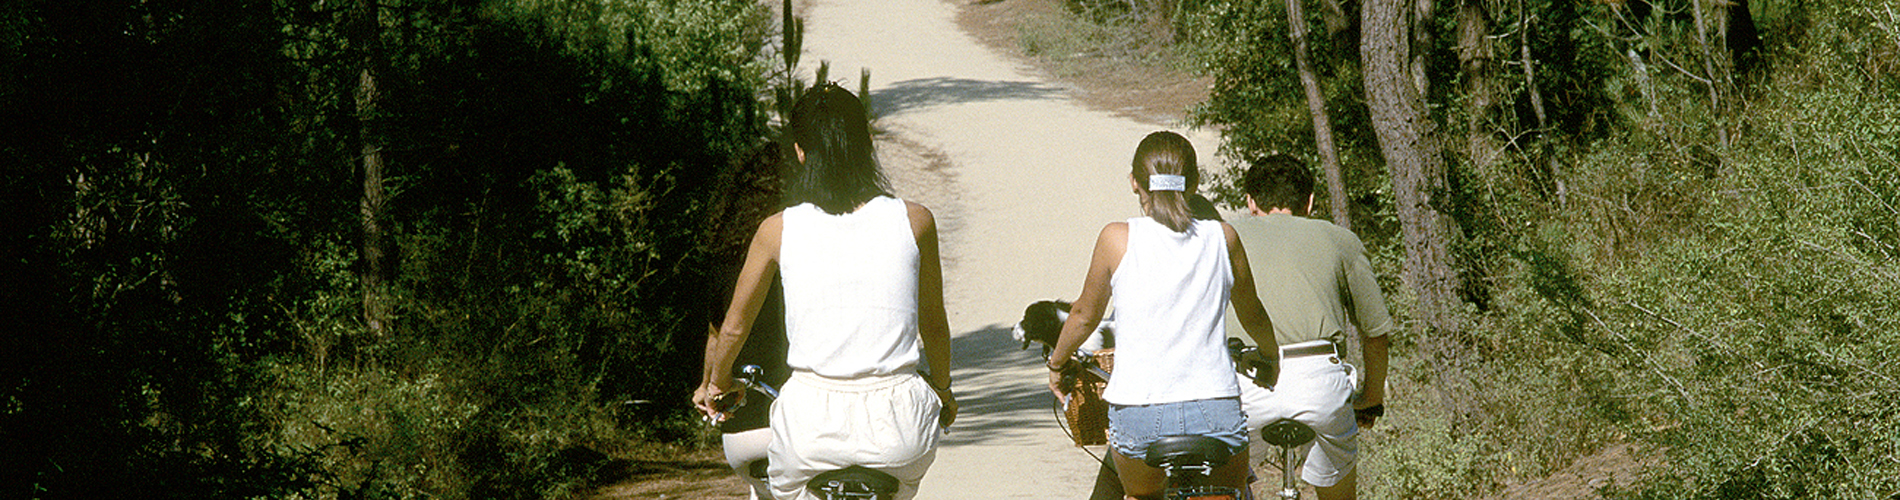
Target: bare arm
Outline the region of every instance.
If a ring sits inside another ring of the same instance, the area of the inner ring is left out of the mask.
[[[1260,301],[1245,249],[1236,231],[1229,225],[1222,223],[1227,242],[1230,262],[1233,269],[1234,281],[1230,294],[1230,302],[1238,319],[1246,333],[1263,349],[1277,345],[1277,341],[1270,318]]]
[[[1070,356],[1099,324],[1104,314],[1111,294],[1110,281],[1126,250],[1128,235],[1128,225],[1118,222],[1106,225],[1098,237],[1081,293],[1071,305],[1070,315],[1063,326],[1049,361],[1051,370],[1050,389],[1059,397],[1063,396],[1059,388],[1060,372],[1067,369]]]
[[[924,206],[914,203],[907,203],[908,214],[919,251],[918,310],[919,331],[930,377],[928,383],[938,394],[944,407],[940,422],[946,428],[955,420],[957,406],[951,391],[951,365],[952,359],[950,335],[943,298],[943,283],[937,231],[932,213]]]
[[[1390,341],[1388,336],[1363,337],[1362,345],[1366,374],[1364,387],[1361,401],[1356,405],[1359,409],[1383,404],[1385,381],[1387,374],[1388,356]]]
[[[1386,307],[1383,296],[1362,243],[1348,233],[1342,236],[1344,250],[1347,254],[1346,273],[1348,311],[1360,337],[1365,377],[1360,400],[1355,405],[1358,410],[1383,404],[1387,376],[1390,335],[1396,328]],[[1376,421],[1376,417],[1361,416],[1362,424],[1369,427]]]
[[[694,396],[694,403],[703,412],[710,416],[718,412],[713,400],[732,389],[731,371],[732,365],[770,291],[772,280],[777,271],[779,243],[782,235],[783,223],[781,214],[772,216],[761,223],[752,240],[744,263],[735,285],[732,299],[721,325],[708,336],[702,374],[702,383]]]

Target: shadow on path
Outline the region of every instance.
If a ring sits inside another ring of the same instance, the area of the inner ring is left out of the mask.
[[[1063,432],[1057,421],[1061,417],[1054,409],[1054,396],[1048,392],[1040,348],[1021,349],[1021,343],[1012,338],[1008,327],[994,326],[957,337],[953,341],[953,372],[956,386],[962,388],[957,394],[960,416],[942,445],[967,445],[1025,443],[1049,439],[1051,435],[1061,436]]]
[[[950,77],[935,77],[896,82],[885,88],[872,91],[871,99],[874,114],[883,116],[926,107],[998,100],[1025,100],[1044,99],[1058,96],[1063,90],[1059,87],[1041,82],[1027,81],[989,81]]]

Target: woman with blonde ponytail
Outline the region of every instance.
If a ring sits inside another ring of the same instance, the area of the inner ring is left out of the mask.
[[[1215,438],[1228,445],[1238,458],[1247,456],[1246,418],[1239,400],[1240,389],[1228,359],[1224,315],[1230,301],[1248,334],[1260,342],[1274,341],[1271,323],[1258,298],[1241,242],[1232,227],[1218,220],[1195,219],[1189,201],[1195,195],[1200,177],[1192,144],[1177,133],[1163,131],[1150,134],[1136,147],[1130,181],[1146,215],[1106,225],[1099,235],[1081,294],[1075,301],[1053,352],[1072,352],[1098,324],[1111,301],[1117,311],[1115,373],[1101,397],[1109,403],[1110,446],[1124,491],[1130,498],[1159,498],[1164,485],[1164,472],[1143,462],[1148,446],[1164,436],[1197,435]],[[1245,489],[1248,460],[1230,460],[1213,472],[1217,484]],[[1061,399],[1061,377],[1079,367],[1064,356],[1051,356],[1049,388]]]

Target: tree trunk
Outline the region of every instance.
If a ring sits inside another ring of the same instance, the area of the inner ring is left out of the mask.
[[[362,236],[360,280],[363,292],[364,320],[371,338],[378,340],[389,337],[391,314],[388,291],[393,276],[386,214],[387,206],[383,154],[384,140],[377,115],[380,96],[377,82],[378,50],[380,35],[379,6],[375,0],[357,0],[350,11],[349,44],[358,57],[359,71],[354,96],[355,111],[363,184],[360,212]]]
[[[1479,168],[1492,162],[1500,150],[1493,137],[1490,119],[1497,101],[1496,79],[1495,48],[1490,36],[1491,21],[1483,0],[1463,0],[1458,13],[1458,42],[1457,47],[1466,101],[1466,144],[1464,153],[1471,167]]]
[[[1727,9],[1727,21],[1724,28],[1726,44],[1732,59],[1733,70],[1735,74],[1746,77],[1753,74],[1760,62],[1761,39],[1747,0],[1732,0]]]
[[[1417,90],[1418,95],[1422,97],[1431,95],[1429,76],[1428,56],[1434,45],[1433,34],[1430,27],[1435,14],[1435,0],[1408,0],[1413,9],[1410,20],[1400,17],[1399,22],[1406,24],[1402,32],[1409,35],[1411,45],[1406,49],[1409,56],[1409,67],[1407,71],[1412,78]]]
[[[1420,315],[1426,326],[1433,330],[1456,331],[1460,329],[1452,314],[1458,308],[1460,280],[1453,268],[1448,248],[1457,224],[1437,209],[1444,204],[1433,198],[1445,195],[1449,183],[1437,133],[1410,71],[1411,60],[1402,0],[1374,0],[1366,2],[1362,15],[1362,61],[1370,116],[1392,179],[1407,250],[1406,282],[1420,294]]]
[[[1342,228],[1351,229],[1350,207],[1324,96],[1310,62],[1302,0],[1286,0],[1290,35],[1293,43],[1295,64],[1303,86],[1313,125],[1316,144],[1327,184],[1333,221]]]
[[[1448,192],[1448,178],[1437,130],[1428,115],[1420,83],[1424,78],[1411,72],[1423,58],[1412,53],[1411,26],[1407,19],[1407,0],[1369,0],[1363,5],[1361,58],[1370,117],[1391,177],[1407,260],[1402,279],[1416,296],[1413,330],[1426,356],[1434,365],[1435,386],[1440,404],[1460,422],[1472,422],[1478,411],[1471,394],[1476,393],[1463,367],[1469,358],[1460,317],[1462,280],[1455,268],[1450,248],[1460,231],[1455,220],[1440,211]]]

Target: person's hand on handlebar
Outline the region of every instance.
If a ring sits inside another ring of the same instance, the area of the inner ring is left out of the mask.
[[[1370,429],[1375,426],[1378,418],[1384,415],[1383,394],[1369,391],[1361,394],[1360,399],[1354,403],[1354,411],[1357,424],[1361,429]]]
[[[734,407],[743,401],[744,392],[731,392],[723,390],[711,383],[704,383],[696,390],[693,397],[694,406],[702,413],[707,421],[714,423],[722,421],[727,417],[726,410]]]
[[[958,403],[949,388],[938,389],[933,385],[932,389],[940,399],[942,406],[940,413],[940,426],[947,430],[956,419],[959,409]]]
[[[1065,407],[1070,399],[1069,395],[1063,391],[1066,379],[1071,378],[1080,366],[1080,362],[1075,360],[1065,360],[1064,366],[1058,367],[1052,364],[1056,361],[1052,359],[1049,367],[1049,375],[1048,386],[1050,390]]]

